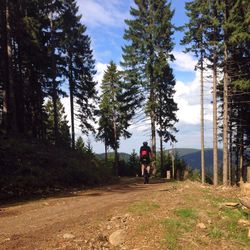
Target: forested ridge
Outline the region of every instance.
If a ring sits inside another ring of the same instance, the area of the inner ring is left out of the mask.
[[[249,70],[250,56],[250,2],[243,0],[232,1],[224,0],[194,0],[186,3],[186,11],[189,21],[182,27],[175,27],[172,20],[174,13],[170,1],[161,0],[149,1],[136,0],[130,10],[130,17],[125,22],[124,38],[125,44],[122,49],[121,71],[111,57],[101,83],[101,90],[97,92],[97,83],[94,79],[96,72],[90,37],[87,33],[87,27],[83,24],[76,0],[31,0],[19,1],[2,0],[0,8],[0,121],[1,184],[5,189],[9,176],[15,176],[13,182],[19,183],[19,178],[25,181],[24,187],[31,185],[27,178],[33,178],[36,188],[53,184],[50,178],[54,173],[60,179],[61,170],[55,170],[59,166],[70,170],[58,185],[62,185],[67,178],[73,179],[70,185],[79,184],[99,184],[108,176],[116,176],[122,173],[133,175],[138,172],[138,155],[132,151],[130,165],[125,166],[119,158],[119,149],[122,138],[130,138],[132,134],[129,129],[135,121],[140,122],[150,121],[151,144],[154,157],[152,165],[158,171],[158,175],[164,177],[164,166],[173,162],[172,155],[163,153],[166,143],[176,143],[176,129],[178,105],[174,99],[176,81],[171,64],[175,59],[173,53],[175,43],[173,37],[177,30],[184,32],[181,44],[198,58],[196,69],[200,72],[201,87],[201,182],[205,183],[204,148],[204,126],[203,89],[205,80],[214,81],[212,90],[214,109],[213,113],[214,129],[213,182],[216,186],[221,180],[226,186],[246,179],[246,168],[249,161],[248,151],[250,136],[250,74]],[[97,159],[89,141],[85,141],[80,137],[76,138],[76,120],[83,135],[93,134],[98,141],[104,144],[105,160]],[[218,140],[223,141],[223,172],[218,164]],[[70,117],[67,118],[62,102],[63,97],[68,97],[70,101]],[[36,186],[36,179],[41,170],[47,177]],[[175,169],[183,169],[185,164],[175,155],[178,163]],[[47,153],[44,161],[39,156],[47,150],[55,153]],[[108,150],[114,150],[114,157],[108,157]],[[50,165],[50,175],[46,175],[44,169]],[[156,146],[158,137],[160,146],[159,155]],[[205,79],[205,72],[211,72],[209,79]],[[56,160],[64,153],[61,164]],[[91,176],[88,169],[92,169],[96,173]],[[35,156],[32,160],[28,159],[31,155]],[[78,163],[73,165],[72,158]],[[7,189],[11,192],[11,184]],[[105,178],[98,178],[104,174]]]

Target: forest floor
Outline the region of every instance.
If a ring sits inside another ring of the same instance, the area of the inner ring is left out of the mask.
[[[52,197],[37,200],[9,204],[0,206],[0,249],[94,249],[98,250],[111,249],[133,250],[148,249],[249,249],[250,245],[250,212],[239,205],[237,207],[239,191],[236,187],[227,188],[210,186],[191,181],[179,182],[167,182],[163,180],[152,179],[150,184],[144,186],[142,178],[135,178],[131,179],[122,179],[120,184],[85,190],[77,190]]]

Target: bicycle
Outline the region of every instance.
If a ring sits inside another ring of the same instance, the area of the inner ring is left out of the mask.
[[[144,170],[144,184],[149,184],[150,170],[151,166],[150,168],[150,165],[147,165]]]

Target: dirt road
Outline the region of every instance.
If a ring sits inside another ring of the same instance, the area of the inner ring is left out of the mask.
[[[56,198],[50,198],[21,204],[17,204],[0,208],[0,249],[48,249],[64,247],[63,244],[65,234],[72,234],[75,238],[79,238],[80,245],[85,249],[84,244],[97,233],[98,222],[115,216],[121,208],[127,207],[131,203],[136,201],[149,192],[160,189],[162,184],[145,185],[140,181],[137,183],[116,185],[88,190],[69,193]]]
[[[242,240],[234,239],[229,237],[223,225],[230,222],[225,221],[227,214],[218,215],[220,207],[215,205],[213,195],[217,195],[217,200],[223,201],[228,198],[228,192],[222,192],[209,187],[202,187],[197,184],[187,183],[177,183],[153,181],[148,185],[144,185],[141,179],[135,179],[116,185],[82,191],[77,191],[65,194],[52,198],[46,198],[21,204],[8,205],[0,207],[0,249],[102,249],[121,249],[125,250],[136,249],[199,249],[227,249],[248,249],[247,228],[238,228],[247,236]],[[110,241],[111,235],[117,232],[121,234],[117,244]],[[236,230],[235,235],[240,233]],[[221,219],[223,223],[219,223]]]

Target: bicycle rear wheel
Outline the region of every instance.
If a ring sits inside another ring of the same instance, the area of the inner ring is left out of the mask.
[[[148,184],[149,182],[149,174],[147,169],[145,169],[144,178],[144,184]]]

